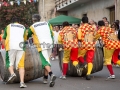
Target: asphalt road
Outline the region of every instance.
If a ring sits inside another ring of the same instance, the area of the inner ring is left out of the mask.
[[[92,74],[92,79],[89,81],[85,80],[85,78],[83,77],[73,77],[67,76],[67,80],[63,80],[59,79],[59,77],[61,74],[58,63],[58,60],[54,60],[56,61],[51,61],[52,65],[52,69],[54,73],[57,77],[56,83],[54,87],[49,87],[49,84],[43,84],[42,82],[42,78],[37,79],[26,83],[28,87],[23,89],[26,90],[120,90],[120,68],[118,68],[114,67],[114,71],[116,76],[116,79],[108,80],[106,80],[106,78],[109,74],[107,69],[105,66],[102,71]],[[0,90],[21,90],[21,88],[19,88],[19,83],[13,84],[9,84],[5,85],[0,79]]]

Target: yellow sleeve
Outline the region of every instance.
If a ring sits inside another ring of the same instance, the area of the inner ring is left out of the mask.
[[[49,25],[49,26],[52,36],[54,36],[53,29],[52,25],[48,23]]]
[[[58,43],[61,44],[62,44],[62,40],[60,35],[58,35]]]
[[[96,33],[95,37],[94,35],[94,40],[97,40],[102,36],[98,33]]]
[[[24,35],[24,41],[27,41],[28,31],[29,30],[25,30]]]
[[[81,40],[82,38],[82,34],[81,29],[78,29],[78,40]]]

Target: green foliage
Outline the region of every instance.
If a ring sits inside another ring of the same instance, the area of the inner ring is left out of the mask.
[[[18,18],[19,16],[21,20],[21,24],[26,25],[24,26],[29,27],[32,23],[32,18],[31,20],[32,14],[38,13],[38,1],[37,3],[33,3],[27,2],[26,6],[24,3],[22,3],[18,6],[16,2],[12,7],[11,5],[6,7],[7,6],[2,6],[0,9],[0,30],[5,28],[7,25],[11,23],[11,21],[12,17],[17,16]]]

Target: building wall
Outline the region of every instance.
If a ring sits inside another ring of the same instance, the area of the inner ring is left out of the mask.
[[[120,20],[120,0],[116,0],[116,19]]]
[[[39,0],[39,13],[41,16],[41,21],[45,21],[44,20],[48,21],[50,19],[55,17],[56,10],[55,7],[55,0]]]
[[[88,19],[92,19],[96,21],[100,20],[104,17],[107,17],[109,21],[110,17],[110,13],[108,8],[107,10],[107,8],[112,6],[115,5],[115,1],[113,0],[95,0],[97,1],[90,0],[92,1],[84,4],[82,4],[78,7],[68,11],[68,15],[73,16],[78,18],[82,18],[83,14],[88,14],[86,15],[90,18]]]

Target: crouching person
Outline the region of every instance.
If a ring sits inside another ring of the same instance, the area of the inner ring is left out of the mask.
[[[10,24],[5,28],[3,38],[3,44],[5,45],[6,53],[6,65],[11,75],[8,79],[7,83],[13,83],[13,82],[16,77],[16,75],[14,71],[14,63],[16,60],[16,65],[15,65],[17,70],[19,70],[20,80],[20,88],[24,88],[27,87],[24,82],[24,72],[25,74],[24,65],[25,53],[23,49],[25,48],[21,47],[20,48],[20,43],[22,43],[24,45],[23,43],[25,38],[27,39],[25,35],[25,31],[26,31],[24,26],[21,24],[18,23],[20,22],[19,18],[15,17],[12,20],[13,23]]]
[[[88,68],[87,70],[89,71],[87,71],[86,80],[90,80],[91,78],[91,73],[93,66],[93,61],[94,55],[95,45],[94,38],[95,30],[92,26],[88,24],[88,17],[84,17],[83,16],[82,21],[83,24],[79,27],[78,32],[78,38],[81,43],[81,47],[79,48],[78,57],[79,62],[81,63],[83,68],[86,68],[85,60],[84,59],[85,54],[86,56],[86,60]]]
[[[50,76],[50,82],[49,86],[52,87],[53,87],[55,83],[56,77],[53,73],[51,69],[50,58],[50,56],[53,44],[53,35],[52,31],[50,27],[50,24],[44,21],[45,22],[40,22],[41,16],[40,18],[39,14],[34,14],[32,17],[33,22],[34,24],[30,26],[30,29],[28,31],[28,37],[31,37],[32,34],[34,46],[35,44],[36,46],[40,56],[40,58],[42,62],[42,66],[45,71],[44,78],[43,77],[43,82],[44,84],[48,83],[48,73]]]
[[[80,75],[81,72],[79,66],[77,58],[78,58],[78,43],[77,32],[73,27],[69,26],[69,23],[68,22],[64,22],[63,25],[63,29],[59,32],[58,41],[59,44],[63,44],[63,48],[64,52],[63,57],[63,65],[62,76],[59,78],[64,79],[66,79],[66,75],[68,68],[68,64],[70,60],[71,60],[74,66],[76,67],[78,75]]]

